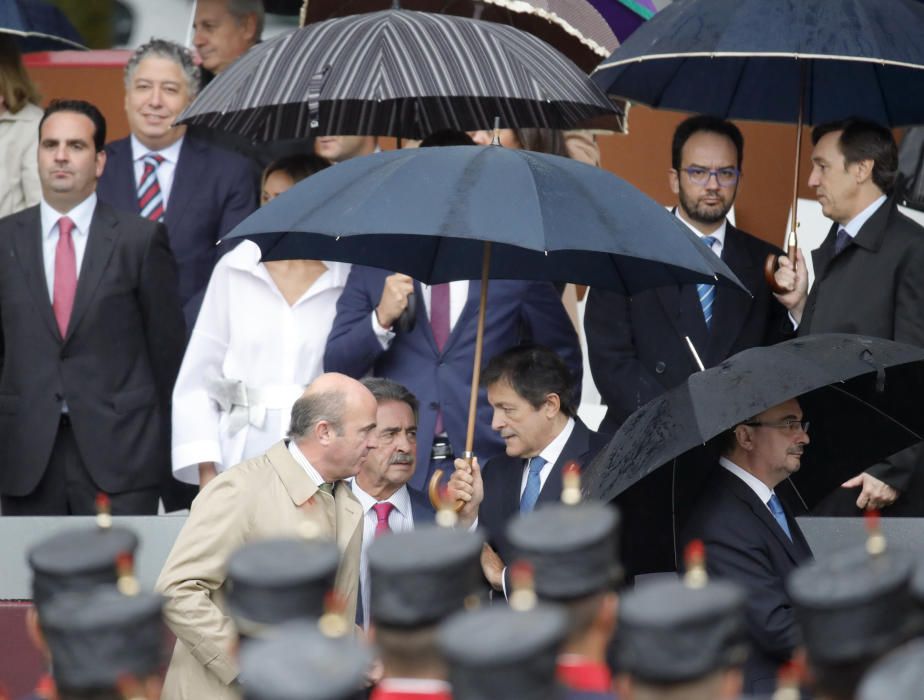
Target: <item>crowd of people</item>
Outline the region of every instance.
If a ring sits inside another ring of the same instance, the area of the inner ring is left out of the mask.
[[[732,698],[802,690],[830,700],[917,696],[894,685],[920,676],[921,648],[907,643],[921,632],[924,587],[914,559],[889,549],[879,531],[840,556],[814,561],[791,504],[775,492],[811,448],[808,419],[795,395],[739,423],[718,437],[721,456],[680,533],[688,548],[684,578],[637,587],[620,559],[621,516],[610,504],[581,502],[580,475],[634,411],[698,371],[696,356],[709,368],[744,349],[817,333],[855,333],[924,346],[924,230],[901,213],[893,192],[898,153],[891,130],[855,117],[814,128],[810,183],[833,226],[814,257],[812,286],[801,251],[794,258],[728,221],[744,171],[744,139],[735,124],[714,116],[692,116],[677,126],[669,152],[673,212],[748,288],[692,283],[630,294],[619,286],[589,291],[583,330],[568,315],[564,286],[538,281],[490,280],[473,454],[464,451],[478,315],[479,286],[467,280],[428,285],[399,272],[324,260],[263,261],[256,243],[219,243],[248,214],[321,170],[377,151],[375,136],[346,135],[255,145],[228,134],[174,124],[204,84],[259,41],[264,17],[260,0],[198,0],[193,41],[202,63],[174,42],[154,38],[134,51],[125,68],[125,110],[131,135],[106,143],[106,119],[94,105],[79,99],[56,99],[43,111],[13,43],[0,46],[0,270],[0,510],[3,516],[99,514],[97,529],[70,529],[33,547],[33,635],[54,673],[36,692],[55,698],[375,698]],[[821,505],[825,514],[924,514],[918,444],[858,473]],[[138,537],[110,519],[190,509],[152,593],[139,591],[130,565]],[[504,128],[497,135],[503,147],[537,150],[600,164],[593,138],[582,132]],[[608,412],[597,430],[580,420],[581,329],[586,333],[590,370]],[[493,132],[437,132],[414,147],[491,143]],[[163,619],[178,640],[162,684],[160,676]],[[782,677],[779,668],[800,658],[811,671]],[[767,256],[779,258],[772,286],[763,273]],[[437,469],[449,473],[443,484],[430,483]],[[899,646],[880,671],[870,667]]]

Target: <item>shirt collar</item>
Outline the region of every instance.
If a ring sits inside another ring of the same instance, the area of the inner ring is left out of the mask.
[[[66,216],[72,220],[75,225],[75,234],[82,236],[88,236],[97,201],[97,196],[95,190],[91,195],[67,212],[63,213],[57,211],[42,197],[40,204],[40,215],[43,239],[50,237],[60,218]]]
[[[368,513],[376,504],[386,502],[391,503],[402,516],[406,516],[410,511],[410,499],[406,484],[403,485],[391,496],[383,501],[379,501],[362,489],[355,478],[351,478],[351,486],[354,494],[361,504],[364,513]]]
[[[130,137],[133,163],[140,160],[150,153],[156,153],[161,155],[167,161],[175,165],[178,161],[179,156],[184,137],[180,137],[176,142],[161,150],[153,150],[141,143],[133,133]]]
[[[558,460],[574,428],[575,422],[573,418],[569,417],[567,423],[558,435],[540,452],[539,456],[543,458],[547,464],[555,464]]]
[[[727,219],[723,219],[719,227],[713,232],[709,234],[705,234],[688,222],[680,215],[679,208],[674,207],[674,215],[691,230],[695,234],[700,238],[706,237],[707,235],[712,237],[724,248],[724,239],[726,235],[727,225]]]
[[[719,462],[720,465],[746,483],[755,493],[761,501],[766,505],[774,493],[774,491],[754,475],[724,457],[720,457]]]
[[[288,446],[289,452],[295,460],[306,472],[316,486],[320,487],[325,481],[318,471],[314,468],[296,444],[295,440],[288,440]]]
[[[385,678],[380,681],[378,685],[381,690],[396,693],[405,692],[428,693],[441,693],[450,691],[450,686],[448,682],[440,680],[434,679],[394,678]]]
[[[845,225],[841,227],[845,229],[852,239],[857,235],[863,226],[881,206],[885,203],[887,199],[886,195],[882,195],[878,198]]]

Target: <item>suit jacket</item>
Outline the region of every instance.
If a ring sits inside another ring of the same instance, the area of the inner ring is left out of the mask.
[[[407,334],[398,334],[386,351],[372,329],[371,316],[381,297],[387,271],[354,265],[337,305],[337,314],[327,341],[324,360],[325,371],[337,371],[359,379],[369,373],[394,380],[406,386],[419,400],[417,468],[409,486],[425,491],[429,475],[430,456],[438,409],[442,407],[444,425],[454,450],[459,455],[464,447],[474,355],[480,288],[476,283],[469,284],[468,300],[441,353],[437,348],[424,304],[417,303],[415,329]],[[490,280],[484,333],[483,356],[485,361],[527,338],[549,347],[559,353],[572,371],[579,387],[581,374],[581,353],[574,328],[552,284],[541,282]],[[491,411],[482,388],[479,397],[474,447],[475,454],[494,454],[503,448],[503,443],[491,427]],[[415,281],[415,289],[419,299],[420,287]]]
[[[62,338],[54,316],[44,270],[39,206],[0,220],[0,466],[0,493],[20,497],[32,492],[46,470],[66,400],[77,446],[93,480],[110,494],[154,486],[169,469],[169,400],[182,357],[185,331],[176,291],[176,266],[162,225],[118,212],[98,201],[91,223],[66,337]]]
[[[799,565],[811,559],[811,550],[792,513],[784,506],[793,541],[789,540],[767,507],[744,481],[722,467],[717,465],[681,531],[683,545],[694,539],[701,539],[705,546],[707,570],[710,576],[735,582],[747,591],[747,625],[752,647],[751,654],[744,668],[745,693],[771,692],[775,687],[777,667],[790,658],[798,639],[792,607],[785,585],[786,578]]]
[[[435,521],[435,511],[429,500],[428,496],[414,488],[408,487],[408,491],[411,504],[412,515],[415,528],[423,524],[433,524]]]
[[[525,463],[525,459],[510,457],[503,452],[489,459],[482,468],[484,498],[479,509],[479,524],[486,529],[489,540],[505,563],[511,563],[515,555],[506,537],[506,531],[509,521],[520,512],[520,491]],[[568,462],[575,461],[582,467],[587,464],[608,441],[608,436],[590,430],[576,417],[572,433],[566,442],[558,459],[553,466],[541,490],[536,505],[538,509],[542,504],[560,502],[562,487],[562,469]]]
[[[362,537],[362,509],[346,482],[337,482],[334,494],[335,532],[319,499],[327,499],[292,456],[283,440],[261,455],[216,476],[194,500],[190,514],[173,547],[155,586],[165,597],[164,619],[178,639],[164,683],[163,700],[216,700],[237,698],[237,691],[230,685],[239,674],[234,651],[237,636],[224,605],[225,566],[230,554],[246,543],[276,537],[298,537],[300,524],[313,520],[327,536],[335,538],[342,554],[334,585],[347,602],[345,613],[349,619],[355,618]]]
[[[218,241],[257,207],[251,163],[240,155],[223,150],[187,134],[182,143],[163,223],[167,226],[170,244],[179,265],[179,295],[184,308],[194,296],[198,295],[199,304],[187,309],[187,317],[190,327],[195,320],[201,298],[219,254]],[[99,198],[114,207],[135,214],[139,212],[130,137],[106,145],[107,163],[98,185]]]
[[[754,296],[730,287],[716,286],[711,329],[707,328],[695,285],[664,287],[629,295],[624,289],[605,290],[593,287],[589,293],[584,321],[591,372],[602,399],[608,409],[600,430],[613,433],[632,412],[665,391],[681,383],[698,368],[683,337],[689,336],[706,367],[715,366],[728,357],[749,347],[772,344],[785,338],[786,309],[776,300],[764,279],[763,269],[767,255],[783,253],[778,249],[728,223],[721,258]]]
[[[924,229],[899,211],[895,199],[889,199],[866,222],[848,247],[834,258],[834,247],[838,225],[834,224],[820,247],[813,252],[815,281],[809,294],[798,331],[799,335],[828,332],[861,334],[880,337],[924,347]],[[894,514],[924,515],[924,502],[919,493],[923,484],[912,484],[915,470],[924,467],[924,451],[916,445],[866,470],[906,494],[888,511]],[[857,497],[853,490],[845,494],[851,511],[857,512],[852,502]]]

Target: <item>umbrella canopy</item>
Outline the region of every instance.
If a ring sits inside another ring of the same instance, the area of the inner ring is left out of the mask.
[[[675,561],[675,527],[682,521],[718,456],[717,436],[769,408],[794,397],[799,399],[806,420],[811,421],[810,444],[806,447],[800,470],[790,479],[806,507],[811,507],[849,478],[878,461],[924,439],[924,419],[918,403],[924,386],[924,349],[886,340],[846,334],[816,334],[767,347],[746,349],[713,368],[690,376],[688,380],[634,412],[588,469],[583,483],[587,495],[605,501],[616,500],[625,513],[627,555],[636,573],[673,569]]]
[[[717,275],[721,284],[740,284],[731,271],[668,211],[629,184],[609,172],[566,158],[491,145],[397,150],[348,160],[302,181],[239,224],[225,239],[246,237],[260,244],[264,260],[302,258],[340,260],[403,272],[426,284],[482,277],[483,241],[493,242],[489,277],[574,282],[606,287],[612,285],[615,271],[631,290],[700,281],[713,281]]]
[[[554,46],[583,70],[589,72],[643,22],[655,14],[655,9],[649,0],[400,0],[401,9],[442,13],[485,20],[510,25],[534,35]],[[303,0],[303,25],[347,15],[365,13],[386,9],[393,5],[394,0]]]
[[[854,115],[897,126],[924,122],[924,24],[924,5],[914,0],[718,0],[676,0],[643,25],[594,71],[593,78],[607,93],[658,108],[707,113],[730,118],[794,123],[799,119],[800,97],[804,96],[804,121],[814,125]]]
[[[472,130],[490,128],[498,116],[503,127],[571,128],[581,126],[618,129],[620,112],[572,62],[536,37],[508,26],[451,16],[396,10],[333,19],[304,27],[255,46],[208,85],[178,120],[239,133],[258,141],[300,137],[309,134],[364,134],[419,138],[441,129]]]
[[[59,8],[41,0],[5,0],[0,6],[0,33],[16,37],[19,41],[20,50],[24,53],[28,52],[71,49],[86,49],[79,34]]]

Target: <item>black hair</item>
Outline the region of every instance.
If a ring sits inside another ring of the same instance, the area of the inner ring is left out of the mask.
[[[483,371],[481,385],[487,387],[501,381],[506,381],[523,398],[537,409],[545,402],[547,394],[558,394],[560,401],[561,412],[572,418],[576,415],[576,406],[573,376],[564,362],[555,352],[544,346],[532,344],[524,344],[509,349],[492,358]]]
[[[892,133],[889,129],[875,122],[859,118],[850,118],[845,120],[818,125],[813,129],[812,136],[813,145],[817,144],[820,139],[828,133],[841,132],[838,141],[839,149],[845,159],[845,166],[865,160],[873,160],[872,180],[883,193],[889,194],[894,186],[898,172],[898,149]]]
[[[743,161],[743,151],[744,145],[742,133],[732,122],[711,115],[698,115],[689,118],[680,123],[675,130],[672,143],[672,168],[679,170],[682,164],[682,151],[685,144],[695,133],[704,132],[714,133],[727,138],[733,142],[737,152],[737,168],[741,169]]]
[[[95,149],[98,154],[104,149],[106,136],[106,124],[105,119],[97,107],[87,101],[66,99],[67,100],[53,100],[46,109],[39,124],[39,134],[41,138],[41,129],[48,117],[59,112],[71,112],[81,114],[89,118],[95,127],[93,136]]]

